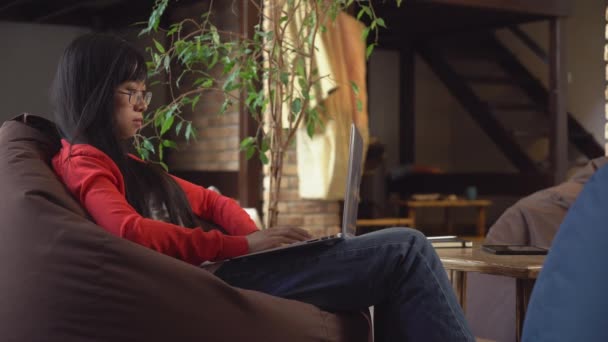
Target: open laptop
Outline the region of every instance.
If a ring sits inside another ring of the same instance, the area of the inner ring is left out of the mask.
[[[357,213],[359,201],[359,190],[361,178],[363,157],[363,141],[361,136],[354,124],[352,124],[350,131],[349,157],[348,164],[348,171],[344,198],[343,217],[342,221],[341,232],[335,235],[327,236],[310,240],[302,241],[279,247],[243,255],[228,260],[236,260],[248,258],[254,256],[261,255],[299,248],[308,248],[312,246],[321,245],[332,244],[338,241],[355,236],[356,228]]]

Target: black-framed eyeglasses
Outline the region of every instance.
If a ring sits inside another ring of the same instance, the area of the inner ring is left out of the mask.
[[[127,91],[117,91],[117,92],[125,95],[129,95],[129,99],[128,100],[130,104],[134,105],[138,104],[142,101],[147,105],[149,105],[151,101],[152,96],[152,92],[147,91],[129,90]]]

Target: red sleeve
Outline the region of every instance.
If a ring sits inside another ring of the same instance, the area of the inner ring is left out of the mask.
[[[203,218],[219,225],[227,231],[230,235],[239,236],[250,234],[258,230],[254,222],[250,217],[234,200],[202,187],[186,181],[177,177],[172,176],[175,180],[185,192],[195,214]]]
[[[220,260],[241,255],[248,252],[248,243],[244,237],[224,235],[217,231],[205,232],[200,229],[190,229],[164,222],[145,218],[138,214],[127,201],[123,191],[123,181],[119,171],[113,163],[114,172],[99,158],[87,156],[73,156],[69,159],[67,172],[63,178],[66,185],[90,214],[96,223],[111,233],[152,249],[164,254],[169,255],[193,264],[198,264],[208,260]]]

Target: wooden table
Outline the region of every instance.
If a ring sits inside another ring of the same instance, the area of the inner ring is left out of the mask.
[[[521,340],[522,329],[526,310],[535,280],[540,272],[545,259],[545,255],[497,255],[485,252],[481,250],[479,245],[474,245],[474,248],[440,248],[436,249],[444,267],[448,272],[458,298],[464,310],[466,310],[465,304],[466,286],[466,276],[467,272],[476,272],[488,274],[512,277],[516,279],[516,333],[517,341]]]
[[[391,227],[413,227],[414,222],[411,218],[385,217],[387,218],[363,219],[357,219],[356,224],[357,227],[374,227],[378,228]]]
[[[486,208],[492,204],[492,202],[488,200],[475,200],[459,199],[449,200],[415,200],[399,201],[399,204],[408,207],[408,216],[413,222],[413,227],[416,227],[416,210],[420,208],[443,208],[445,211],[445,217],[448,234],[453,234],[453,224],[451,214],[451,209],[455,208],[472,207],[477,209],[477,220],[476,224],[478,236],[485,236],[486,230]]]

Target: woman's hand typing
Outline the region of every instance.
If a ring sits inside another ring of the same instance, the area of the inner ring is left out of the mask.
[[[288,244],[309,239],[312,237],[306,230],[295,227],[277,227],[275,228],[257,231],[246,236],[248,243],[250,253],[278,247],[284,244]]]

